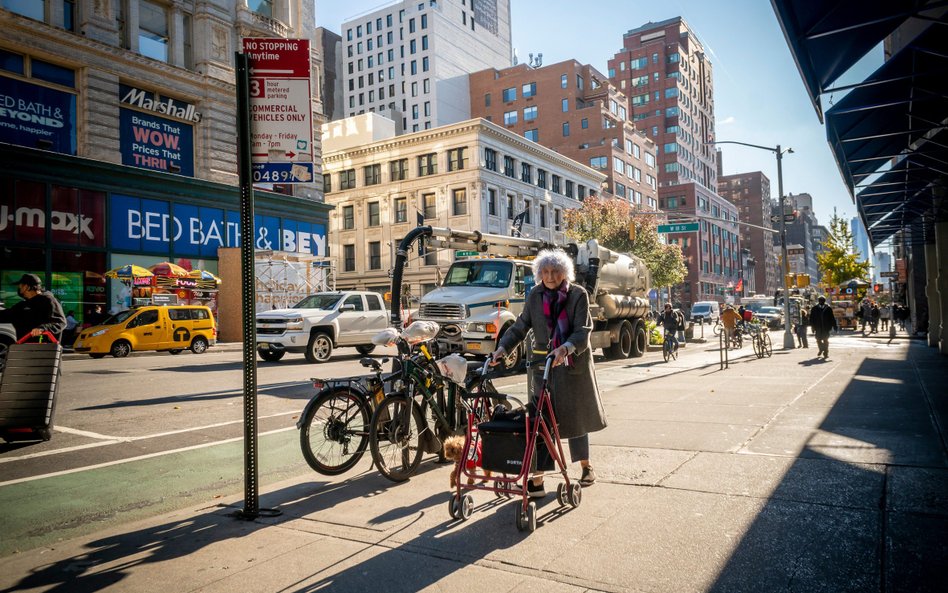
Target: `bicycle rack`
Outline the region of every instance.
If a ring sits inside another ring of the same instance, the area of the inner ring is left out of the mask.
[[[718,370],[723,370],[729,368],[729,358],[727,345],[726,332],[722,327],[722,331],[719,333],[720,355],[720,369]]]

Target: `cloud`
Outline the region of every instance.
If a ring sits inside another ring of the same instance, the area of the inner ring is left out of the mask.
[[[736,123],[736,118],[733,116],[728,116],[722,120],[718,121],[716,125],[719,126],[732,124]]]

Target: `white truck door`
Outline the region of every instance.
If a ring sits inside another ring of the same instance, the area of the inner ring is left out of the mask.
[[[338,345],[364,344],[368,330],[368,318],[362,294],[347,296],[340,306],[338,318],[339,335],[335,338]]]
[[[367,332],[367,338],[372,338],[379,332],[388,327],[388,313],[384,306],[380,295],[374,294],[366,295],[367,305],[367,322],[366,326]]]

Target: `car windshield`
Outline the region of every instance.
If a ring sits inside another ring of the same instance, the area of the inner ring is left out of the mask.
[[[710,313],[711,309],[709,305],[695,305],[692,310],[692,314],[705,314]]]
[[[474,261],[457,262],[451,266],[442,286],[476,286],[496,288],[503,288],[509,285],[511,276],[512,262],[478,260]]]
[[[135,312],[134,310],[125,310],[110,316],[100,323],[103,325],[113,325],[122,323],[131,317]]]
[[[770,307],[762,307],[760,310],[761,313],[768,314],[777,315],[782,314],[782,308],[776,307],[768,306]]]
[[[310,309],[316,309],[329,310],[333,309],[338,302],[342,298],[342,294],[314,294],[305,298],[296,305],[295,308]]]
[[[764,304],[760,302],[750,302],[744,304],[745,309],[748,309],[756,313],[760,311],[764,308]]]

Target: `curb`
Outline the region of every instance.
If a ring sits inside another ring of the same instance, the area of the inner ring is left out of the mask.
[[[243,346],[241,342],[231,342],[227,343],[219,343],[208,348],[206,353],[217,353],[241,351]],[[89,353],[77,353],[70,349],[64,349],[62,357],[63,360],[85,360],[90,358]],[[150,350],[148,351],[133,351],[127,356],[134,357],[163,355],[172,356],[165,351],[158,351]]]

